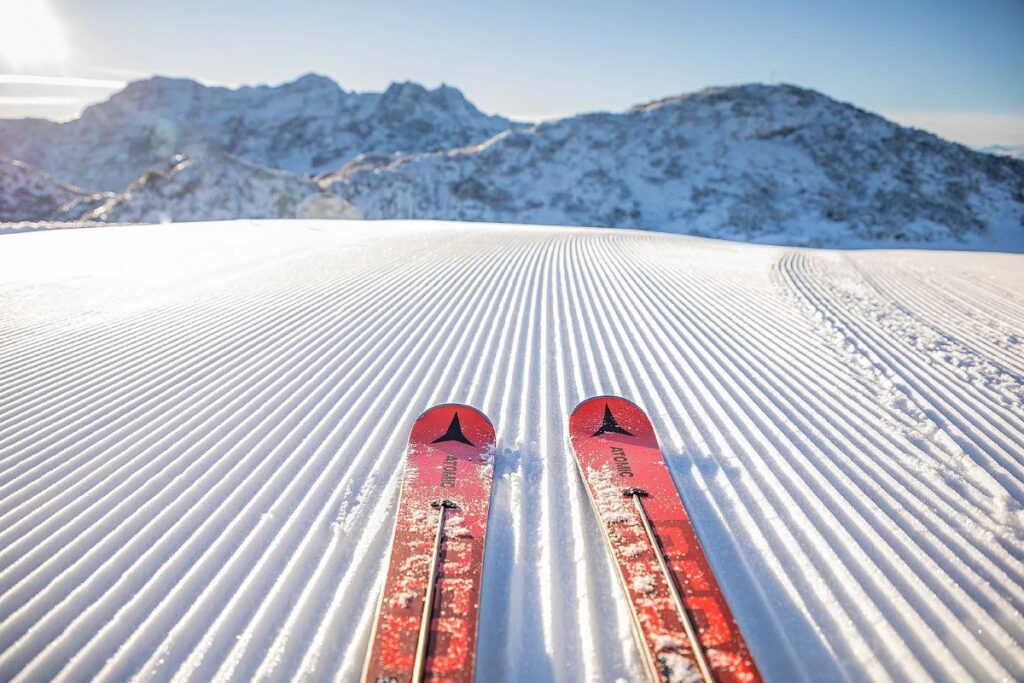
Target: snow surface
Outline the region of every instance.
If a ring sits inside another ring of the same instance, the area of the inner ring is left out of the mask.
[[[353,680],[360,672],[386,562],[408,430],[414,417],[431,404],[456,400],[481,407],[497,427],[498,443],[480,625],[479,680],[639,680],[642,672],[622,596],[564,437],[568,413],[582,398],[619,393],[647,408],[700,537],[761,670],[769,680],[995,680],[1024,678],[1024,294],[1024,257],[1006,254],[898,251],[837,252],[758,246],[634,231],[410,222],[248,221],[40,232],[0,235],[0,635],[0,680],[293,678]]]

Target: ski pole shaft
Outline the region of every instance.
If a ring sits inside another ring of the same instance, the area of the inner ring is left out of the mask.
[[[624,494],[632,498],[661,569],[668,586],[688,639],[700,672],[705,683],[716,683],[698,637],[695,627],[684,605],[680,591],[669,568],[641,499],[648,492],[639,488],[626,488]]]
[[[426,662],[430,628],[432,619],[437,570],[443,536],[443,530],[446,509],[456,505],[451,501],[442,499],[432,501],[430,506],[439,510],[439,515],[433,550],[429,567],[428,583],[423,608],[412,676],[412,683],[422,683],[426,674]]]

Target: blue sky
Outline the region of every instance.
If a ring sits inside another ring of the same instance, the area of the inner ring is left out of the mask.
[[[415,80],[431,87],[445,81],[460,88],[483,110],[529,120],[600,109],[620,110],[639,102],[713,85],[759,81],[796,83],[971,144],[1024,144],[1024,2],[1017,0],[858,2],[543,2],[493,3],[479,0],[262,2],[258,0],[185,0],[150,2],[135,0],[0,0],[0,46],[13,35],[33,35],[24,46],[0,47],[0,74],[19,74],[21,79],[0,77],[0,117],[33,114],[58,118],[74,114],[85,102],[106,97],[124,81],[157,73],[191,77],[218,84],[278,83],[312,70],[332,77],[348,90],[381,90],[392,80]],[[53,23],[17,27],[28,5],[48,10]],[[61,37],[48,44],[54,24]]]

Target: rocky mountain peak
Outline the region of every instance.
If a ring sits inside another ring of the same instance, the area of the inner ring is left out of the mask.
[[[345,92],[334,80],[327,76],[310,72],[302,75],[293,81],[285,83],[279,86],[282,90],[295,90],[314,91],[318,90],[337,91]]]

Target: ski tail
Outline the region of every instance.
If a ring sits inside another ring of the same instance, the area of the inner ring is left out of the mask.
[[[410,435],[389,564],[375,619],[374,631],[363,674],[365,683],[410,683],[428,680],[468,683],[473,680],[484,546],[493,474],[495,430],[486,416],[474,408],[459,404],[443,404],[427,410],[414,422]]]
[[[569,424],[571,447],[629,605],[635,635],[650,680],[663,681],[693,680],[752,683],[762,679],[705,555],[665,461],[649,418],[636,404],[617,396],[598,396],[582,402],[571,414]]]

